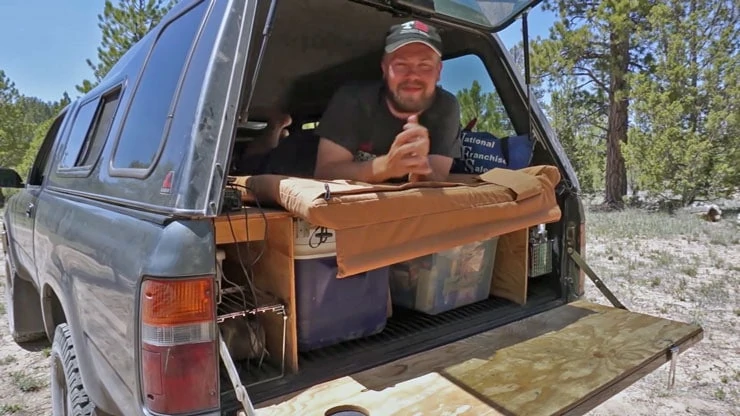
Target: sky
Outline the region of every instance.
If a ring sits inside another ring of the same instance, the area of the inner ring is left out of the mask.
[[[493,84],[478,57],[462,57],[453,62],[446,62],[443,68],[440,85],[453,92],[463,88],[469,88],[474,79],[481,83],[482,92],[489,92],[493,90]],[[555,15],[549,11],[544,11],[540,5],[529,12],[527,20],[530,42],[538,38],[549,38],[549,31],[555,19]],[[498,34],[508,50],[523,40],[522,24],[521,17]],[[488,82],[481,82],[483,80]]]
[[[101,39],[101,33],[97,25],[97,15],[102,12],[104,0],[0,0],[0,12],[3,22],[0,26],[0,67],[15,84],[17,89],[24,95],[37,97],[46,101],[54,101],[60,99],[66,90],[72,98],[78,95],[74,87],[87,78],[92,78],[93,72],[86,63],[86,59],[96,60],[96,49]]]
[[[0,14],[3,18],[3,23],[0,27],[0,67],[15,84],[16,88],[24,95],[37,97],[45,101],[54,101],[60,99],[65,91],[73,98],[79,95],[74,87],[85,79],[91,79],[94,74],[86,62],[86,58],[96,62],[97,48],[102,38],[97,17],[103,10],[104,0],[0,0]],[[539,36],[546,37],[552,22],[552,14],[543,12],[539,5],[529,15],[530,40]],[[505,45],[510,48],[522,39],[520,18],[500,34]],[[454,89],[470,85],[470,79],[442,79]],[[467,75],[471,77],[478,77],[484,74],[476,72]],[[460,70],[449,73],[461,74]]]

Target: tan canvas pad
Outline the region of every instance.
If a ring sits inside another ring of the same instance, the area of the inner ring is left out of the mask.
[[[479,176],[467,175],[451,176],[448,182],[434,183],[430,182],[378,185],[349,181],[328,181],[273,175],[262,175],[237,178],[237,182],[250,188],[253,193],[243,199],[257,198],[261,204],[281,207],[313,224],[337,231],[337,260],[339,268],[338,277],[343,277],[454,247],[458,245],[489,238],[541,223],[557,221],[561,214],[555,195],[555,187],[560,180],[560,174],[555,166],[536,166],[519,170],[495,169]]]

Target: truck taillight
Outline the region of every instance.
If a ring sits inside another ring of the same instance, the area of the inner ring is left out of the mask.
[[[215,312],[214,280],[212,276],[184,279],[160,279],[148,278],[144,280],[141,292],[141,363],[142,385],[144,402],[149,410],[163,414],[189,413],[217,408],[219,404],[218,383],[218,355]]]

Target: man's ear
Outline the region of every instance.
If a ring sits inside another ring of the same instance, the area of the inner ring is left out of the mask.
[[[438,69],[436,79],[437,77],[436,82],[439,82],[441,79],[441,72],[443,67],[443,63],[441,59],[440,60],[438,65]]]

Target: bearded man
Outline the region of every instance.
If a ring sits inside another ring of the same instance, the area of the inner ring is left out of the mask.
[[[384,55],[381,62],[383,80],[370,83],[355,83],[339,88],[332,98],[315,132],[320,137],[314,175],[318,179],[344,179],[375,183],[395,181],[441,181],[447,179],[454,157],[460,156],[460,108],[455,96],[438,86],[441,70],[442,41],[436,28],[419,21],[411,21],[391,27],[386,37]]]

